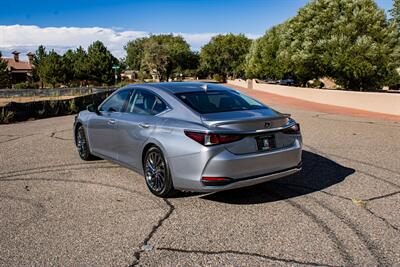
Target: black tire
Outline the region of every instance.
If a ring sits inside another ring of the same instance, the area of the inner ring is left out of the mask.
[[[169,167],[167,161],[166,161],[162,152],[158,147],[154,146],[147,150],[144,158],[143,167],[146,184],[150,191],[156,196],[164,198],[171,197],[176,195],[177,191],[174,189]]]
[[[88,144],[84,129],[82,125],[80,126],[79,126],[76,132],[76,145],[79,155],[81,159],[87,161],[94,160],[98,159],[98,158],[90,153],[89,144]]]

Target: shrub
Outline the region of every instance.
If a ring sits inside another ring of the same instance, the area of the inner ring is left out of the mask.
[[[218,82],[225,82],[225,81],[224,77],[218,74],[214,74],[213,76],[213,80],[217,81]]]
[[[13,88],[16,89],[38,89],[39,87],[39,85],[35,83],[23,82],[25,83],[18,83],[13,85]]]
[[[307,82],[307,87],[314,88],[322,88],[326,85],[323,82],[317,79],[312,80]]]

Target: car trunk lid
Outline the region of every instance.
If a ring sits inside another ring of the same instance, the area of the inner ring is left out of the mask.
[[[201,115],[203,123],[212,130],[219,131],[235,132],[248,133],[254,133],[272,130],[285,126],[288,123],[289,115],[280,113],[269,108],[267,109],[262,109],[246,110],[226,112],[203,114]]]
[[[202,117],[203,122],[211,131],[216,132],[230,134],[239,134],[243,136],[242,140],[231,143],[225,145],[226,149],[235,154],[244,154],[264,152],[269,152],[260,150],[258,143],[261,138],[267,138],[271,143],[271,150],[292,146],[294,144],[296,137],[292,135],[287,135],[279,131],[282,129],[287,127],[290,119],[288,114],[282,114],[271,109],[260,109],[258,110],[249,110],[230,112],[226,112],[207,114],[203,114]]]

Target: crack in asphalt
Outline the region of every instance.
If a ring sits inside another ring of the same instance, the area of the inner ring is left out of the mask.
[[[168,210],[166,214],[154,225],[152,229],[149,233],[144,239],[141,244],[141,248],[138,250],[134,252],[133,257],[134,255],[134,259],[133,262],[128,266],[130,267],[138,265],[140,262],[141,254],[146,251],[143,246],[148,246],[151,239],[157,231],[162,225],[171,215],[175,209],[175,206],[167,199],[163,198],[164,203],[168,206]]]
[[[231,254],[246,256],[258,257],[261,258],[273,261],[286,263],[293,264],[298,264],[314,266],[334,267],[338,267],[334,265],[333,265],[311,262],[301,261],[292,259],[288,259],[280,258],[272,256],[268,256],[257,253],[240,251],[230,250],[217,251],[197,250],[190,250],[174,248],[166,247],[157,247],[157,250],[161,250],[173,252],[184,253],[202,254],[207,255]]]
[[[400,191],[395,191],[397,192],[394,192],[387,194],[379,196],[373,197],[368,199],[364,199],[362,200],[368,202],[381,199],[388,197],[390,197],[396,195],[400,193]]]
[[[379,215],[378,215],[371,210],[371,209],[366,206],[366,207],[363,208],[370,213],[372,215],[380,219],[388,226],[394,230],[399,231],[400,229],[394,225],[390,223],[387,219]]]

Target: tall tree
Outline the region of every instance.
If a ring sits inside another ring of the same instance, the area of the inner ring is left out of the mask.
[[[391,22],[395,23],[395,24],[397,27],[398,31],[400,31],[400,0],[393,0],[393,7],[390,11],[391,18]]]
[[[49,54],[45,56],[38,67],[39,71],[40,80],[52,85],[53,89],[55,87],[57,83],[62,82],[63,82],[64,76],[64,70],[62,62],[61,56],[57,54],[53,49]]]
[[[167,69],[169,61],[169,56],[167,48],[164,44],[158,42],[153,38],[145,42],[144,49],[144,53],[142,61],[142,65],[146,67],[149,72],[153,74],[161,81],[167,80]]]
[[[202,69],[210,74],[216,74],[220,75],[225,79],[229,76],[236,78],[244,75],[244,64],[246,55],[248,52],[252,41],[242,34],[237,35],[231,34],[227,34],[225,35],[218,35],[212,38],[210,42],[201,48],[200,57],[200,66]]]
[[[276,79],[280,79],[290,72],[288,69],[290,66],[285,67],[283,62],[278,60],[279,51],[281,40],[280,36],[282,31],[284,27],[284,24],[282,24],[272,28],[262,37],[254,41],[251,46],[249,52],[246,57],[245,68],[246,76],[250,78],[256,78],[265,79],[269,78]]]
[[[180,36],[175,36],[171,34],[161,34],[159,35],[152,35],[148,37],[137,39],[128,43],[125,47],[126,53],[127,51],[126,63],[130,69],[150,72],[158,76],[159,79],[166,80],[174,76],[177,76],[186,70],[197,68],[198,63],[196,54],[191,51],[188,43]]]
[[[40,45],[36,51],[33,59],[33,63],[34,67],[32,72],[33,80],[33,81],[37,82],[40,81],[41,83],[41,88],[43,88],[43,83],[45,82],[41,79],[40,70],[40,66],[42,61],[43,61],[47,54],[45,47],[42,45]]]
[[[11,84],[11,79],[10,74],[7,68],[7,64],[2,58],[2,54],[0,51],[0,88],[8,88]]]
[[[279,65],[283,76],[292,76],[304,84],[309,80],[326,76],[334,78],[338,84],[345,88],[356,90],[368,90],[382,87],[388,74],[393,68],[391,66],[398,43],[398,39],[393,27],[389,26],[383,10],[379,9],[373,0],[312,0],[305,7],[301,8],[296,16],[283,24],[278,38],[279,48],[272,57],[259,53],[264,59],[261,64],[262,73],[268,73],[268,65]],[[268,51],[273,45],[273,41],[267,36],[274,34],[269,30],[263,38],[267,40],[264,44],[260,43],[259,51]],[[253,52],[249,57],[255,60],[257,53]]]
[[[80,81],[82,86],[85,82],[85,81],[89,79],[89,74],[90,68],[89,70],[88,56],[85,50],[80,46],[76,49],[76,50],[74,54],[73,70],[74,74],[74,79]]]
[[[114,70],[112,69],[113,65],[118,64],[118,61],[104,45],[101,41],[96,41],[90,45],[88,49],[87,64],[89,72],[89,79],[98,83],[107,84],[112,84],[114,81]]]
[[[63,66],[64,74],[63,72],[62,82],[65,84],[67,84],[74,80],[75,80],[74,69],[75,68],[73,68],[76,57],[75,58],[75,53],[73,50],[69,49],[62,55],[61,59]]]
[[[394,53],[392,53],[392,57],[391,61],[389,65],[389,73],[387,77],[386,84],[392,89],[400,90],[400,0],[393,0],[393,7],[390,11],[391,17],[389,21],[391,29],[392,27],[395,36],[396,34],[397,44],[394,49]]]
[[[132,41],[129,41],[127,44],[124,48],[126,50],[127,56],[125,60],[125,62],[127,65],[129,69],[138,71],[141,69],[141,65],[144,54],[144,44],[148,39],[147,37],[145,38],[139,38]]]

